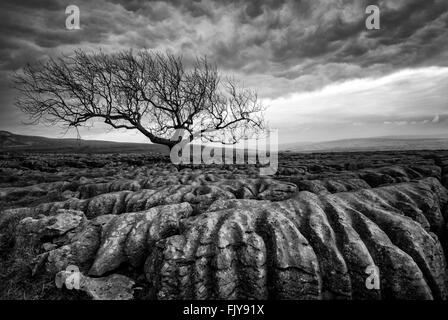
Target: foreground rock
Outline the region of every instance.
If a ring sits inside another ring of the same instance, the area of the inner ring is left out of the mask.
[[[320,195],[304,191],[287,200],[275,202],[267,200],[243,199],[217,199],[202,213],[196,213],[190,203],[157,206],[138,212],[102,215],[90,220],[81,211],[59,210],[49,216],[29,217],[19,222],[16,246],[22,247],[31,246],[40,248],[33,262],[33,272],[57,274],[71,265],[77,266],[83,274],[84,290],[96,299],[130,298],[131,281],[121,276],[120,271],[130,267],[135,274],[144,274],[150,291],[156,299],[447,299],[446,262],[440,239],[444,236],[446,223],[441,210],[447,203],[447,192],[435,177],[418,181],[373,189]],[[366,286],[367,270],[378,270],[379,291]]]
[[[161,206],[142,212],[132,213],[126,214],[112,218],[103,229],[102,241],[93,264],[89,272],[91,275],[98,276],[115,269],[125,262],[137,267],[141,265],[146,254],[152,250],[152,246],[158,241],[169,236],[180,232],[180,226],[182,219],[190,216],[193,210],[191,206],[187,203],[175,205]]]
[[[73,277],[73,273],[66,271],[61,271],[56,276],[56,281],[59,285],[59,287],[63,287],[66,281],[79,281],[76,285],[75,289],[84,291],[86,293],[94,300],[130,300],[134,298],[134,292],[133,287],[135,282],[126,276],[115,274],[101,278],[91,278],[86,276],[81,273],[76,273],[76,280],[70,280],[70,277]]]
[[[279,201],[287,199],[293,195],[297,188],[294,184],[286,182],[277,181],[272,179],[229,179],[210,184],[176,185],[172,185],[156,189],[145,189],[133,192],[131,191],[122,191],[102,194],[88,199],[81,199],[73,198],[66,201],[45,203],[32,208],[12,209],[6,211],[3,215],[9,215],[9,211],[13,211],[16,216],[20,210],[22,215],[35,216],[40,214],[45,215],[53,214],[60,209],[82,211],[89,218],[94,218],[101,215],[110,214],[116,215],[129,212],[143,211],[158,206],[187,202],[194,206],[195,211],[199,213],[205,211],[216,199],[231,199],[235,198],[246,199],[265,199],[275,201]]]
[[[303,192],[293,199],[276,203],[246,200],[220,200],[211,207],[208,212],[185,221],[185,232],[160,241],[147,259],[145,267],[147,279],[155,287],[158,299],[263,299],[267,298],[284,299],[445,299],[447,295],[446,266],[444,254],[439,239],[430,230],[438,230],[443,224],[440,197],[434,190],[440,190],[440,183],[433,178],[417,183],[410,183],[358,192],[319,196],[308,192]],[[380,290],[369,290],[365,285],[367,267],[378,267],[380,280]],[[409,202],[405,210],[401,210],[404,197]]]
[[[0,269],[10,269],[5,274],[14,275],[16,264],[34,281],[41,292],[40,280],[52,283],[56,275],[61,279],[68,276],[67,267],[74,266],[79,268],[83,291],[95,299],[353,299],[447,299],[446,269],[448,200],[446,188],[448,167],[448,152],[423,152],[410,152],[292,155],[280,156],[278,175],[272,178],[258,177],[258,167],[234,166],[176,168],[168,163],[141,155],[23,156],[0,155],[2,162],[0,183]],[[23,281],[22,272],[7,281]],[[379,284],[379,290],[366,285],[373,280]],[[0,299],[8,294],[0,283]],[[57,295],[74,293],[53,288]]]

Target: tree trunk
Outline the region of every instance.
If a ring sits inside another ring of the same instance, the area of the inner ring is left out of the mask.
[[[153,134],[147,130],[142,126],[139,124],[137,124],[136,127],[137,129],[147,137],[148,137],[151,142],[157,144],[164,145],[168,147],[171,152],[172,148],[180,141],[173,141],[173,140],[160,137],[158,137]]]

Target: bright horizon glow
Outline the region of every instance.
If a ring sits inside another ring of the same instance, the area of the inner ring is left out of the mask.
[[[357,79],[329,85],[319,90],[295,94],[275,99],[265,99],[265,103],[270,106],[267,112],[267,118],[274,128],[279,128],[280,134],[285,142],[302,141],[325,141],[349,138],[358,138],[391,135],[424,135],[448,133],[447,126],[440,125],[445,121],[448,114],[448,67],[428,67],[424,68],[402,70],[383,77]],[[293,139],[300,136],[301,134],[303,139]]]

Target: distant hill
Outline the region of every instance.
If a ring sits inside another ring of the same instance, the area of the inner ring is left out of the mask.
[[[68,138],[49,138],[37,136],[32,136],[20,135],[5,131],[0,131],[0,152],[28,152],[57,153],[154,153],[169,154],[168,148],[164,146],[150,143],[128,143],[97,140],[88,140]],[[336,140],[324,142],[310,143],[295,143],[283,144],[279,146],[279,151],[304,152],[334,152],[367,151],[418,150],[441,150],[448,149],[448,137],[436,136],[388,136],[384,137]]]
[[[293,143],[280,145],[279,149],[283,151],[300,152],[328,152],[371,151],[414,150],[439,150],[448,149],[448,137],[438,136],[388,136],[384,137],[336,140],[324,142],[310,143]]]
[[[89,140],[66,138],[50,138],[35,136],[18,135],[5,131],[0,131],[0,152],[34,152],[51,153],[55,152],[60,153],[142,153],[156,153],[169,154],[168,148],[164,146],[148,143],[129,143],[115,142],[96,140]]]

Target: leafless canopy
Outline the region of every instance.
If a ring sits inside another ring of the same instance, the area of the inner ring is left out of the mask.
[[[225,129],[226,134],[220,135],[222,143],[235,143],[240,139],[263,128],[263,107],[258,101],[256,92],[240,88],[233,80],[221,77],[215,65],[210,64],[206,58],[198,58],[191,67],[185,67],[182,58],[171,54],[165,54],[148,51],[125,51],[114,54],[97,53],[89,54],[83,51],[77,51],[71,56],[64,56],[38,64],[25,66],[22,72],[13,75],[14,86],[20,93],[17,98],[16,105],[36,122],[43,120],[72,127],[78,127],[93,119],[100,119],[114,128],[137,129],[149,138],[151,142],[166,145],[171,148],[178,142],[174,137],[180,128],[189,134],[190,138],[200,135],[211,141],[216,141],[216,136],[209,133]]]

